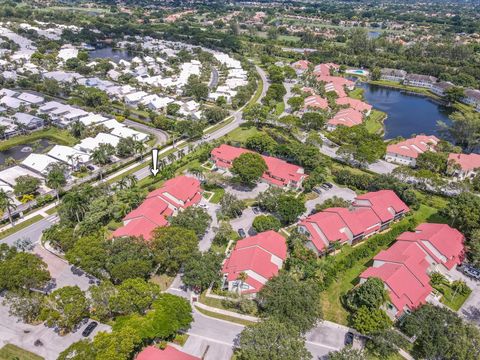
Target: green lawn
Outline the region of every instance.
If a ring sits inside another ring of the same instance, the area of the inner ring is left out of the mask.
[[[205,315],[208,316],[219,319],[235,323],[246,326],[254,324],[254,322],[249,321],[238,318],[209,311],[199,307],[196,307],[196,310]]]
[[[8,344],[1,348],[0,351],[0,360],[44,360],[44,358],[37,355],[33,353],[27,351],[12,344]]]
[[[440,301],[448,307],[454,311],[458,311],[470,295],[472,291],[471,289],[465,294],[456,293],[450,286],[446,284],[436,285],[433,287],[442,294]]]
[[[13,227],[1,232],[0,233],[0,239],[3,239],[13,234],[18,231],[23,229],[43,219],[43,215],[37,215],[33,217],[16,225],[13,226]]]
[[[386,117],[385,113],[378,110],[372,109],[371,114],[367,117],[365,121],[365,125],[367,129],[370,133],[379,134],[383,133],[383,123]]]
[[[363,97],[364,89],[360,88],[356,88],[352,91],[348,92],[348,96],[355,99],[362,100],[363,100]]]
[[[77,141],[74,137],[70,135],[67,131],[52,127],[52,128],[36,131],[26,135],[15,136],[7,140],[0,141],[0,151],[6,150],[14,146],[30,143],[42,139],[47,139],[57,144],[66,145],[70,146],[74,145]]]
[[[263,132],[259,130],[255,127],[254,126],[250,127],[244,127],[240,126],[225,136],[227,137],[231,140],[240,142],[244,142],[250,137],[257,134],[258,134]]]
[[[214,188],[207,191],[210,191],[214,193],[210,200],[211,203],[216,204],[220,203],[220,202],[223,197],[225,193],[225,191],[223,188],[219,187],[218,188]]]

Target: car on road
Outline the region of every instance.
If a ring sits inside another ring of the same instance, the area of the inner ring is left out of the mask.
[[[353,344],[355,336],[352,332],[351,333],[350,331],[345,334],[345,338],[344,343],[346,346],[351,345]]]
[[[88,337],[98,325],[98,323],[94,321],[91,322],[91,323],[87,325],[87,327],[83,330],[82,335],[84,337]]]
[[[246,237],[246,233],[245,233],[244,229],[240,228],[238,231],[238,233],[241,238],[245,238]]]

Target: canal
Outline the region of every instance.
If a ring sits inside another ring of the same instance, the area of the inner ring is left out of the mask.
[[[357,82],[357,86],[364,89],[364,100],[375,108],[386,113],[388,116],[384,124],[385,132],[385,138],[390,139],[399,136],[408,138],[415,134],[422,134],[439,136],[437,121],[442,121],[448,124],[452,123],[449,117],[453,110],[445,106],[433,99],[423,95],[409,93],[399,89],[384,87],[361,82]]]

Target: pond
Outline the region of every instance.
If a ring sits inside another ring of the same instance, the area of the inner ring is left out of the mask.
[[[43,153],[50,149],[50,147],[54,144],[47,139],[41,139],[32,143],[19,145],[12,147],[7,150],[0,152],[0,165],[3,165],[8,158],[12,158],[20,162],[24,160],[29,155],[33,152],[38,153]]]
[[[135,55],[127,50],[121,49],[115,49],[110,46],[100,48],[96,48],[95,50],[89,51],[89,55],[90,59],[103,58],[111,58],[115,63],[123,59],[128,61],[132,59]]]
[[[357,82],[357,86],[364,89],[364,100],[375,108],[386,113],[388,116],[384,124],[385,132],[385,138],[389,139],[401,136],[405,138],[409,138],[414,134],[422,134],[439,136],[437,122],[441,120],[447,124],[451,124],[449,117],[453,110],[426,96],[406,92],[400,89],[390,88],[370,84],[361,82]]]

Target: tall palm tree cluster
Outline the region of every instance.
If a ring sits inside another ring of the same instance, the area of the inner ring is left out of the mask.
[[[17,207],[15,203],[15,199],[14,195],[11,191],[7,192],[2,189],[0,189],[0,210],[2,210],[2,212],[7,212],[8,214],[9,220],[12,225],[14,224],[12,213]]]

